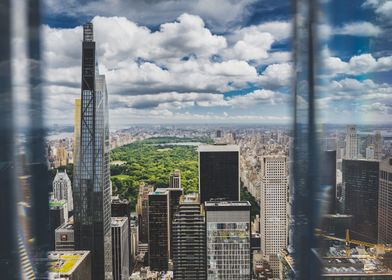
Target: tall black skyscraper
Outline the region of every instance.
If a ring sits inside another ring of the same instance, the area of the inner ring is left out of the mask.
[[[354,239],[370,242],[377,242],[378,228],[378,214],[379,180],[379,161],[359,160],[349,160],[343,159],[342,168],[344,196],[345,213],[353,216],[350,229],[350,236]]]
[[[161,271],[168,270],[169,253],[168,240],[168,204],[167,191],[157,189],[156,191],[149,194],[148,199],[148,220],[149,224],[148,229],[148,245],[149,249],[148,254],[148,261],[149,265],[152,270]]]
[[[332,214],[336,213],[336,151],[334,150],[322,151],[322,167],[320,171],[320,182],[322,186],[328,190],[328,197],[326,213],[328,214]]]
[[[172,224],[172,252],[174,280],[206,280],[206,256],[205,221],[197,196],[188,195],[181,200],[178,210],[175,215]]]
[[[240,191],[239,182],[240,178],[239,173],[240,160],[239,149],[238,145],[201,145],[198,150],[199,154],[199,183],[200,203],[211,200],[219,200],[238,201],[240,198]]]
[[[174,216],[178,209],[180,201],[180,199],[183,194],[183,190],[180,188],[167,188],[168,196],[168,207],[169,205],[168,212],[168,235],[169,233],[168,239],[169,255],[169,259],[172,259],[173,248],[172,245],[173,239],[172,230],[172,224],[174,217]]]
[[[174,215],[178,209],[180,198],[183,193],[183,190],[178,188],[157,188],[155,192],[151,192],[148,197],[148,234],[149,256],[149,264],[152,270],[167,270],[169,260],[172,254],[172,222],[174,218]]]
[[[104,75],[99,75],[95,57],[95,43],[93,37],[93,26],[91,22],[83,26],[82,72],[81,97],[80,147],[76,172],[74,179],[74,217],[75,221],[74,228],[76,250],[90,250],[92,259],[92,278],[96,280],[112,278],[111,229],[111,199],[110,195],[109,142],[108,109],[106,84]]]

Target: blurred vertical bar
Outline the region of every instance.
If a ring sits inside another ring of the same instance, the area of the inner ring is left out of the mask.
[[[316,45],[317,40],[315,32],[316,28],[316,17],[318,5],[316,0],[295,0],[294,28],[294,72],[295,78],[294,95],[294,128],[295,132],[293,169],[294,187],[293,213],[294,232],[293,236],[294,264],[296,279],[301,279],[312,280],[320,278],[318,265],[315,260],[316,258],[312,250],[317,247],[314,231],[317,219],[317,212],[316,194],[318,187],[318,160],[317,143],[315,125],[315,79]]]
[[[0,0],[0,74],[0,279],[19,279],[19,257],[17,244],[16,223],[17,219],[16,214],[15,184],[14,177],[15,172],[14,153],[14,142],[13,101],[11,86],[11,35],[10,0]]]
[[[48,176],[45,152],[45,128],[43,118],[43,113],[44,109],[43,102],[41,73],[40,24],[41,17],[40,10],[40,0],[27,0],[28,34],[28,38],[29,80],[30,105],[29,116],[30,123],[29,124],[28,139],[26,144],[29,152],[29,164],[31,175],[32,203],[32,220],[31,225],[34,238],[33,247],[33,254],[35,271],[39,278],[37,279],[46,279],[47,269],[46,257],[49,246],[49,211]]]

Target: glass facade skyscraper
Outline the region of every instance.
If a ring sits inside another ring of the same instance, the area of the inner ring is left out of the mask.
[[[148,256],[148,260],[149,265],[152,270],[160,271],[164,271],[168,269],[169,254],[168,239],[169,230],[168,227],[168,201],[167,197],[168,193],[164,189],[163,191],[157,190],[157,191],[150,193],[148,197],[148,249],[149,247]]]
[[[229,280],[247,280],[251,279],[251,270],[250,265],[251,261],[250,240],[250,203],[246,201],[241,202],[235,201],[233,202],[226,201],[222,202],[205,202],[206,228],[207,272],[207,280],[218,280],[222,279]]]
[[[109,149],[108,107],[106,83],[104,75],[99,75],[95,57],[95,43],[93,37],[93,26],[91,22],[83,26],[82,80],[81,93],[81,114],[80,137],[80,147],[74,185],[75,235],[75,246],[77,250],[91,250],[92,262],[92,271],[93,279],[112,279],[111,242],[111,203],[110,190]]]
[[[378,243],[384,243],[391,244],[392,242],[392,187],[392,157],[385,159],[380,165],[379,188],[379,197],[378,220]]]
[[[378,236],[378,208],[379,186],[379,161],[361,160],[349,160],[343,159],[342,165],[344,205],[345,205],[345,214],[353,215],[350,231],[350,236],[354,239],[369,242],[376,243]]]
[[[197,195],[186,195],[180,202],[179,208],[174,217],[172,224],[172,234],[173,232],[172,245],[173,271],[174,279],[181,280],[206,280],[205,257],[206,252],[205,245],[205,222],[198,199]]]
[[[215,200],[238,201],[240,198],[240,189],[239,187],[240,183],[239,168],[240,164],[239,147],[236,145],[200,145],[198,149],[199,155],[199,183],[200,203],[211,200]]]

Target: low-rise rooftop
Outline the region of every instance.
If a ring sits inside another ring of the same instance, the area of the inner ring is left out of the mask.
[[[49,273],[54,274],[59,273],[65,275],[70,275],[85,258],[89,255],[90,251],[50,251],[48,253]]]

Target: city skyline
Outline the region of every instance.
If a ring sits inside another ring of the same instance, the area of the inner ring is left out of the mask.
[[[0,59],[0,75],[4,81],[4,119],[1,136],[5,153],[0,162],[4,184],[0,197],[2,238],[0,262],[5,279],[22,279],[148,280],[192,279],[205,280],[280,280],[392,278],[392,231],[390,226],[392,167],[392,78],[391,20],[392,0],[319,0],[274,1],[258,0],[194,0],[134,0],[132,4],[122,1],[105,0],[91,1],[80,0],[66,1],[44,0],[42,8],[35,6],[40,0],[7,2],[5,7],[10,14],[5,21],[10,26],[10,34],[5,34],[4,61]]]

